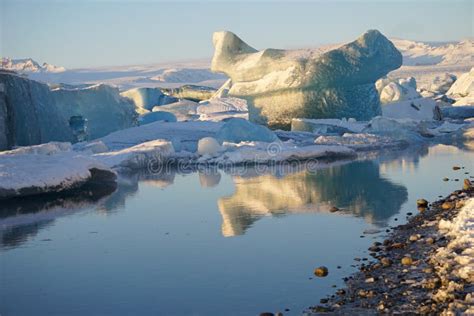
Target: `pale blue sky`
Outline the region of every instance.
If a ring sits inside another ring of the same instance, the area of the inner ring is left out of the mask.
[[[368,29],[378,29],[388,36],[393,37],[430,41],[447,41],[473,37],[473,0],[422,1],[299,1],[245,1],[241,2],[221,1],[176,1],[172,2],[158,1],[117,1],[105,0],[99,1],[37,0],[0,0],[0,55],[18,58],[31,57],[41,62],[46,62],[71,68],[76,67],[155,63],[173,60],[192,59],[212,56],[212,32],[218,30],[231,30],[257,49],[269,47],[278,48],[306,47],[351,40]]]

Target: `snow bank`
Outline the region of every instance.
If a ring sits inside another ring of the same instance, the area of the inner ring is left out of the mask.
[[[54,144],[47,144],[31,149],[23,148],[13,151],[0,153],[0,199],[47,193],[56,193],[78,188],[91,181],[110,182],[115,181],[116,177],[116,173],[103,164],[92,158],[70,151],[64,151],[61,147]]]

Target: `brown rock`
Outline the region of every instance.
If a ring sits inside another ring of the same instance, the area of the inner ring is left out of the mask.
[[[449,210],[453,208],[454,206],[452,202],[444,202],[441,206],[442,209],[445,210]]]
[[[427,207],[428,205],[428,201],[424,199],[418,199],[416,202],[418,207]]]
[[[470,180],[468,179],[464,179],[463,189],[466,190],[468,190],[472,188],[472,184]]]
[[[411,257],[406,256],[401,259],[401,263],[404,265],[412,265],[413,261]]]
[[[319,277],[326,277],[328,274],[328,268],[324,266],[321,266],[319,267],[314,270],[314,274]]]

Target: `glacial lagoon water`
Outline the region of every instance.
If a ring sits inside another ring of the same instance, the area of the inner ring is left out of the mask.
[[[283,312],[287,315],[300,314],[304,308],[318,303],[321,298],[343,285],[342,278],[354,272],[354,257],[369,257],[366,250],[373,241],[382,239],[387,228],[405,222],[407,212],[417,213],[415,199],[422,197],[432,201],[461,187],[463,179],[474,174],[474,152],[464,145],[459,147],[439,145],[431,147],[410,149],[402,152],[372,155],[353,161],[322,163],[316,168],[301,167],[218,171],[213,169],[182,173],[139,174],[121,178],[117,190],[110,195],[74,196],[51,200],[32,200],[0,205],[0,315],[257,315],[263,311]],[[313,269],[321,264],[329,267],[329,275],[325,278],[313,277]],[[333,214],[328,211],[332,205],[344,210]],[[460,171],[452,171],[452,165],[464,166]],[[446,176],[450,181],[441,181]]]

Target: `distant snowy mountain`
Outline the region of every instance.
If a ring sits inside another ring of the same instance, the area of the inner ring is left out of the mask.
[[[103,83],[116,86],[123,90],[141,87],[150,87],[173,88],[188,84],[207,86],[217,88],[221,86],[227,79],[225,75],[210,72],[210,59],[191,60],[179,62],[172,62],[143,65],[71,69],[67,69],[45,63],[41,65],[32,59],[18,59],[2,58],[2,68],[25,73],[32,79],[54,84],[62,83],[67,84],[94,84]],[[474,64],[474,40],[470,39],[459,42],[437,43],[421,42],[399,39],[390,39],[404,56],[403,67],[395,72],[408,76],[417,74],[418,81],[418,72],[422,72],[421,76],[429,78],[441,72],[448,72],[458,74],[468,71]],[[300,54],[302,58],[327,51],[338,47],[342,44],[332,44],[317,47],[307,48],[295,51],[295,54]],[[429,72],[428,76],[424,75]]]
[[[227,79],[224,75],[220,74],[216,74],[209,71],[209,69],[178,69],[173,68],[164,70],[161,74],[150,78],[152,80],[174,83],[196,83],[210,80],[221,79]]]
[[[390,39],[403,55],[404,59],[403,64],[408,66],[429,65],[449,65],[470,64],[474,64],[474,40],[470,39],[459,42],[439,43],[421,42],[399,39]]]
[[[2,58],[2,63],[1,68],[4,69],[11,70],[22,73],[31,73],[42,72],[57,73],[67,71],[64,67],[57,66],[46,63],[40,64],[34,60],[30,58],[24,59],[20,59]]]
[[[210,71],[210,59],[195,60],[144,65],[139,65],[93,68],[71,69],[60,72],[50,72],[46,71],[32,72],[28,73],[29,78],[40,81],[50,83],[80,84],[87,83],[92,84],[103,83],[116,86],[123,90],[141,87],[151,87],[172,88],[181,86],[185,84],[190,84],[208,86],[217,88],[221,86],[227,79],[226,75],[214,73]]]

